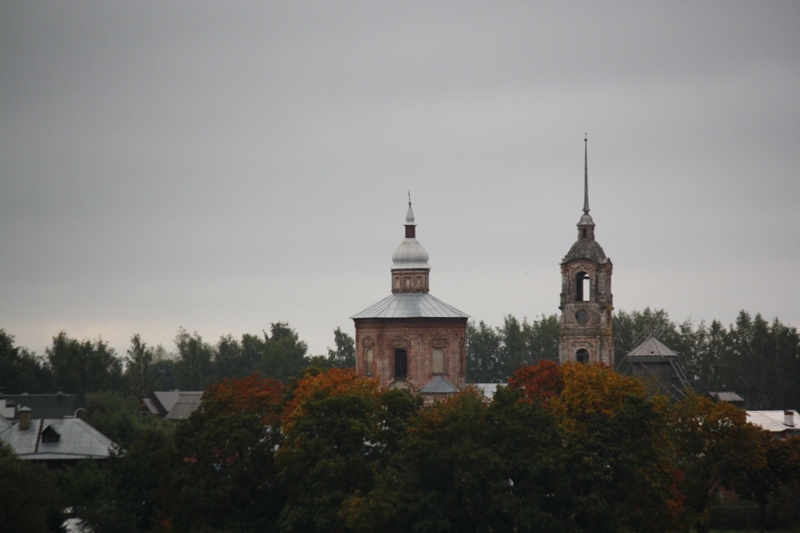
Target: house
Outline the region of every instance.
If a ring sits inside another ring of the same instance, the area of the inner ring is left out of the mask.
[[[800,414],[795,410],[747,410],[747,421],[771,433],[775,438],[782,439],[798,436],[800,436]]]
[[[16,420],[10,420],[5,417],[0,417],[0,440],[12,448],[16,455],[21,459],[37,461],[47,461],[49,465],[73,462],[85,459],[103,460],[108,458],[111,451],[115,446],[114,442],[83,420],[75,417],[53,418],[34,418],[35,413],[30,407],[22,406],[16,410]]]
[[[147,412],[163,417],[169,420],[180,420],[188,418],[199,406],[204,391],[156,391],[149,397],[141,400]]]

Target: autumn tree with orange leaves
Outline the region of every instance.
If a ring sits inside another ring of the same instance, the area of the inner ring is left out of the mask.
[[[564,444],[568,486],[566,520],[585,531],[617,531],[626,529],[640,531],[661,531],[675,522],[682,512],[682,498],[675,486],[676,476],[672,461],[672,452],[666,432],[666,402],[648,398],[645,387],[638,380],[618,374],[603,365],[590,365],[571,363],[560,366],[547,360],[533,367],[522,367],[509,381],[509,387],[521,390],[523,401],[540,402],[556,417]]]
[[[309,372],[297,384],[284,412],[282,428],[284,440],[275,457],[280,479],[287,487],[287,500],[278,520],[281,531],[344,531],[344,520],[341,512],[343,503],[354,494],[370,491],[374,482],[374,465],[379,463],[395,441],[394,434],[402,433],[405,420],[419,409],[422,401],[405,391],[382,391],[377,380],[358,374],[352,369],[331,369],[325,373]]]
[[[245,378],[224,380],[215,384],[205,393],[200,407],[190,418],[177,426],[175,437],[177,462],[167,494],[172,496],[166,506],[170,511],[170,523],[176,532],[214,528],[231,530],[255,528],[266,531],[271,528],[284,504],[283,488],[278,483],[273,451],[281,442],[280,420],[284,404],[283,386],[278,381],[259,378],[257,373]]]

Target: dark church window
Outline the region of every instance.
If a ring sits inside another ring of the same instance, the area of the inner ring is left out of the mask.
[[[576,281],[576,301],[582,302],[583,301],[589,301],[591,292],[590,279],[586,272],[580,272],[576,274],[575,283]]]
[[[395,363],[394,367],[395,373],[395,378],[407,378],[407,354],[406,350],[395,350]]]
[[[589,361],[589,352],[585,349],[579,349],[576,354],[576,358],[579,363],[588,363]]]

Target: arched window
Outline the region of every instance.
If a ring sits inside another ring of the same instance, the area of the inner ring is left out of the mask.
[[[589,361],[589,352],[585,349],[579,349],[576,354],[576,358],[577,362],[582,363],[588,363]]]
[[[406,350],[399,349],[395,351],[394,378],[407,378],[407,354]]]
[[[365,367],[366,365],[365,374],[368,375],[373,375],[373,348],[368,348],[366,351],[366,358]]]
[[[444,366],[444,359],[445,359],[443,350],[438,348],[433,350],[432,355],[432,374],[445,374]]]
[[[590,301],[591,289],[591,285],[590,278],[586,272],[578,272],[575,277],[576,295],[576,301],[581,302],[586,301]]]

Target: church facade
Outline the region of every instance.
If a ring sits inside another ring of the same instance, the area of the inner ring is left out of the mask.
[[[436,394],[447,394],[456,391],[466,381],[466,327],[469,316],[429,294],[430,276],[429,255],[416,238],[415,217],[409,200],[405,226],[405,237],[392,256],[391,281],[392,294],[353,316],[356,334],[356,369],[358,373],[378,378],[382,386],[390,388],[409,388],[417,392]]]
[[[561,262],[562,285],[560,299],[561,320],[559,342],[559,362],[603,363],[614,366],[614,340],[612,326],[613,296],[611,292],[612,263],[595,238],[595,225],[589,211],[588,182],[588,151],[585,139],[585,188],[583,213],[577,225],[578,238]]]

